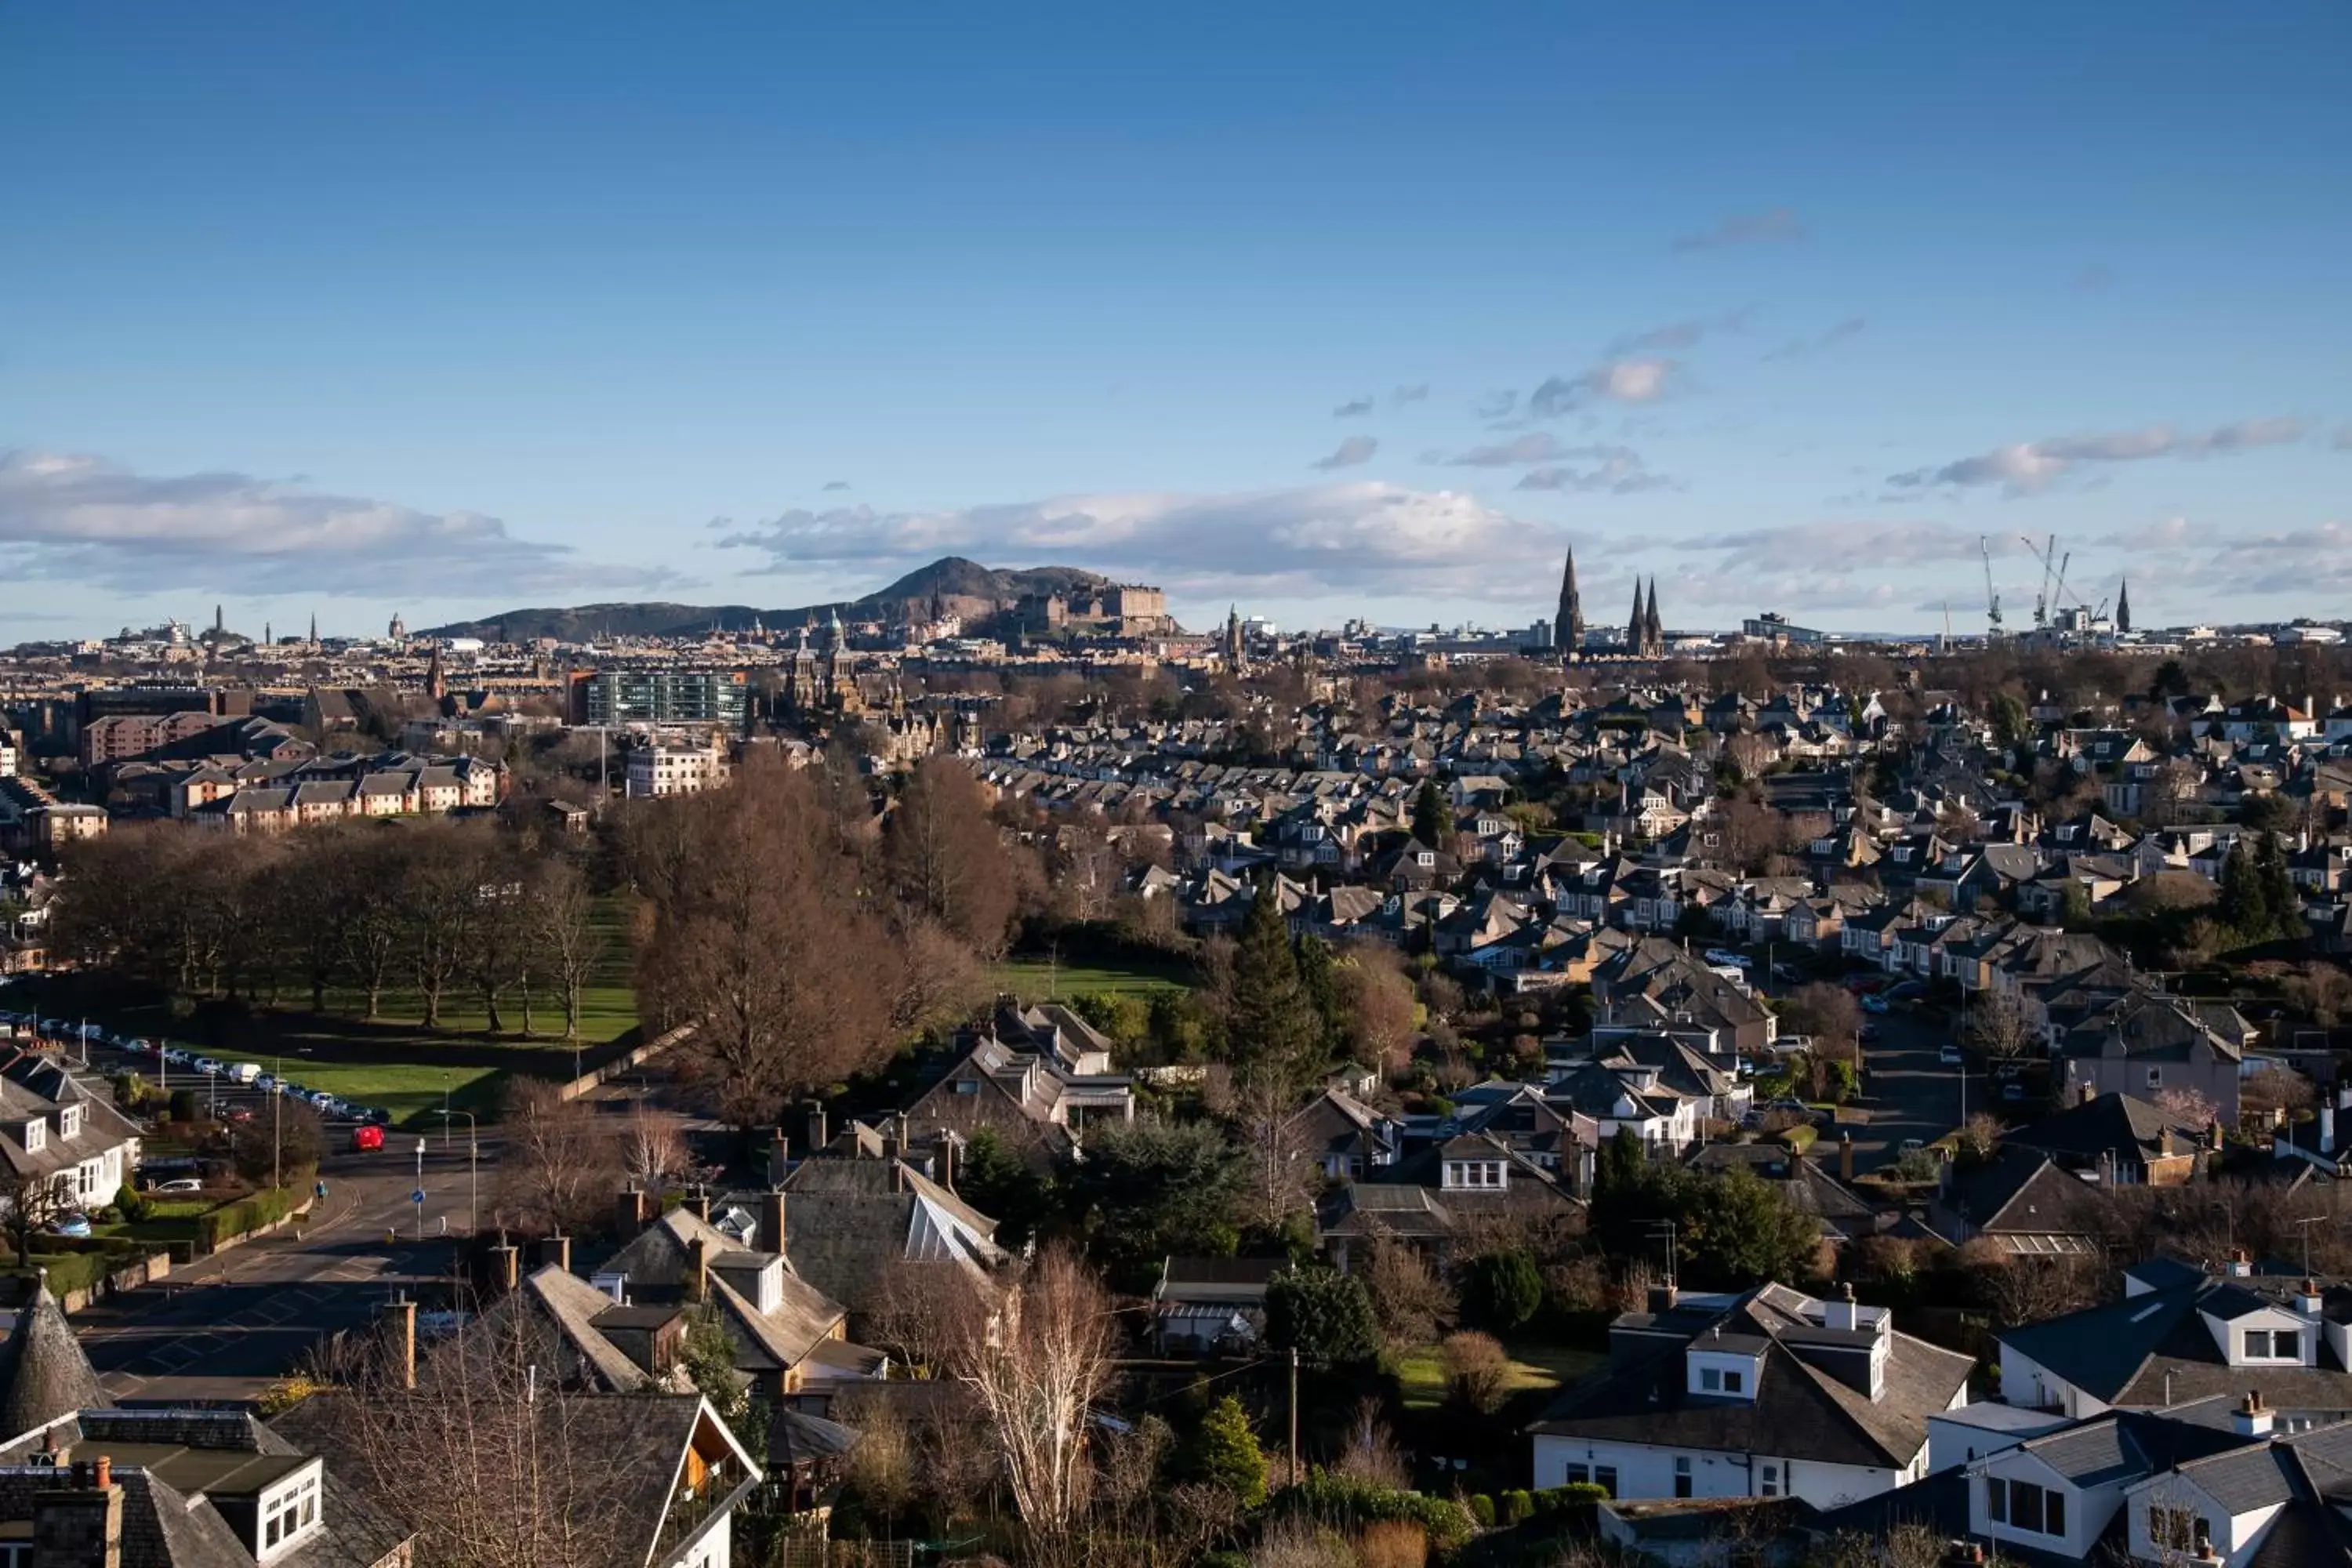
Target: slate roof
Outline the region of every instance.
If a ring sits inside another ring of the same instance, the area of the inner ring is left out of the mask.
[[[54,1296],[47,1290],[45,1275],[36,1285],[31,1300],[20,1310],[15,1330],[0,1346],[0,1436],[11,1440],[79,1410],[104,1406],[111,1404]]]
[[[1618,1322],[1626,1329],[1668,1329],[1655,1351],[1636,1348],[1632,1333],[1606,1369],[1569,1390],[1530,1430],[1535,1434],[1621,1440],[1708,1450],[1768,1453],[1801,1460],[1897,1468],[1910,1464],[1926,1443],[1927,1419],[1948,1406],[1974,1367],[1971,1358],[1891,1331],[1883,1391],[1874,1400],[1808,1358],[1842,1337],[1866,1347],[1870,1331],[1829,1331],[1804,1314],[1819,1305],[1780,1286],[1766,1286],[1737,1298],[1728,1309],[1694,1310],[1687,1305],[1666,1319],[1631,1313]],[[1753,1398],[1727,1398],[1689,1393],[1684,1355],[1701,1336],[1693,1325],[1705,1319],[1727,1340],[1746,1341],[1762,1354]]]
[[[2256,1281],[2201,1277],[2192,1283],[2158,1289],[1999,1333],[2000,1342],[2094,1398],[2110,1405],[2154,1407],[2259,1389],[2273,1409],[2352,1410],[2352,1377],[2322,1342],[2318,1366],[2230,1365],[2202,1317],[2207,1310],[2226,1320],[2267,1304]]]

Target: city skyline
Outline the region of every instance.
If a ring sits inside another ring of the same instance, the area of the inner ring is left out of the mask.
[[[2223,16],[2183,5],[2098,12],[1849,18],[1829,41],[1728,6],[1690,20],[1471,6],[1432,26],[1402,9],[1154,19],[1032,9],[1014,18],[892,11],[809,20],[740,6],[663,17],[612,6],[380,16],[260,6],[10,14],[0,21],[0,131],[20,241],[0,250],[0,643],[110,632],[226,603],[251,626],[431,625],[528,605],[642,599],[786,605],[853,598],[941,553],[1163,584],[1186,626],[1212,626],[1233,603],[1285,625],[1525,625],[1549,615],[1567,548],[1597,625],[1653,580],[1668,626],[1726,626],[1767,608],[1838,632],[1982,628],[1984,541],[2013,626],[2042,574],[2019,535],[2057,535],[2092,603],[2129,577],[2141,626],[2334,616],[2351,580],[2352,404],[2339,386],[2352,336],[2334,267],[2352,226],[2335,185],[2347,132],[2333,103],[2352,20],[2315,3]]]

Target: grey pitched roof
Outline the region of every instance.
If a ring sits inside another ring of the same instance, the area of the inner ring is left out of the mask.
[[[76,1411],[111,1404],[44,1279],[36,1287],[32,1299],[20,1312],[16,1329],[0,1347],[0,1435],[12,1439]]]

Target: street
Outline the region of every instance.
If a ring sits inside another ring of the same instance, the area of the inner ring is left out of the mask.
[[[1864,1090],[1861,1103],[1869,1117],[1867,1126],[1853,1126],[1857,1170],[1870,1171],[1893,1163],[1909,1138],[1929,1142],[1956,1130],[1962,1119],[1962,1068],[1939,1062],[1939,1050],[1953,1040],[1948,1020],[1938,1016],[1897,1010],[1864,1017],[1877,1027],[1879,1038],[1864,1045]],[[1966,1100],[1969,1112],[1991,1109],[1991,1087],[1977,1063],[1967,1071]],[[1847,1129],[1830,1128],[1823,1132],[1826,1140]]]
[[[460,1237],[467,1225],[472,1187],[463,1138],[446,1154],[436,1141],[425,1160],[423,1241],[416,1240],[415,1135],[405,1135],[383,1152],[333,1156],[320,1173],[331,1191],[306,1221],[175,1270],[166,1281],[96,1304],[75,1317],[75,1327],[109,1394],[120,1402],[154,1405],[251,1400],[274,1381],[303,1368],[312,1347],[337,1331],[364,1328],[376,1306],[400,1290],[432,1290],[448,1273],[452,1245],[440,1233]]]

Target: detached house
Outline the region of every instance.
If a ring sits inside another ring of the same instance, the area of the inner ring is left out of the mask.
[[[1609,1368],[1570,1390],[1530,1429],[1537,1486],[1592,1483],[1622,1499],[1797,1498],[1822,1509],[1855,1501],[1911,1483],[1927,1474],[1930,1418],[1966,1403],[1973,1359],[1895,1331],[1888,1309],[1814,1299],[1780,1285],[1734,1294],[1700,1295],[1655,1290],[1648,1310],[1623,1314],[1612,1324]]]
[[[89,1089],[59,1058],[45,1053],[20,1050],[0,1068],[0,1154],[20,1178],[47,1177],[64,1201],[94,1210],[112,1202],[139,1163],[142,1129],[104,1097]]]

